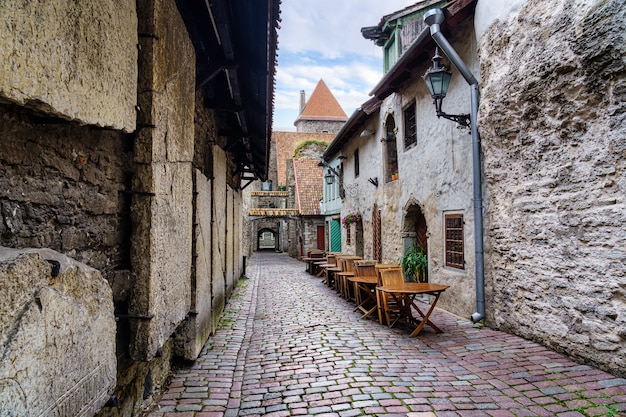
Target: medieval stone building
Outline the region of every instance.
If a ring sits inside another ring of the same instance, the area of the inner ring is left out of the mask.
[[[323,80],[320,79],[308,101],[303,90],[301,94],[300,113],[294,124],[297,128],[297,132],[274,131],[272,137],[269,177],[272,185],[265,184],[266,190],[259,190],[260,185],[251,191],[248,213],[251,221],[250,237],[251,243],[250,251],[259,249],[260,238],[266,232],[274,235],[275,249],[285,252],[294,257],[300,257],[309,249],[324,249],[327,245],[328,239],[319,203],[322,196],[322,181],[323,171],[319,164],[321,154],[345,122],[347,116]]]
[[[330,165],[341,154],[341,179],[344,189],[340,215],[359,214],[363,218],[342,233],[343,250],[388,262],[397,260],[406,244],[416,241],[428,250],[428,280],[451,285],[437,305],[447,310],[536,341],[621,376],[626,375],[626,247],[624,243],[625,189],[626,107],[623,88],[626,78],[626,8],[623,2],[592,0],[586,2],[517,0],[499,2],[457,0],[442,2],[425,1],[384,17],[378,26],[363,29],[363,34],[385,48],[389,69],[372,92],[372,99],[355,111],[323,156]],[[422,77],[431,65],[436,46],[452,76],[439,118]],[[441,7],[440,13],[424,19],[426,11]]]
[[[0,313],[0,415],[125,416],[142,407],[168,375],[173,357],[192,361],[215,329],[221,312],[244,269],[241,242],[242,183],[267,177],[279,1],[188,1],[160,0],[79,2],[47,1],[0,2],[0,15],[5,24],[0,42],[0,213]]]

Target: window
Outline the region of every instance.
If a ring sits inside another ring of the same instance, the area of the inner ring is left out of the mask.
[[[389,71],[397,61],[399,57],[399,45],[396,41],[396,36],[395,32],[391,34],[389,39],[384,46],[384,71],[385,73]]]
[[[416,106],[414,102],[404,110],[404,148],[407,149],[411,146],[415,144],[417,139],[416,122]]]
[[[351,226],[348,226],[346,229],[346,243],[347,245],[351,245]]]
[[[354,152],[354,175],[356,179],[359,175],[359,169],[360,171],[359,163],[359,152],[357,148]]]
[[[398,173],[398,162],[396,140],[396,127],[394,117],[391,113],[387,118],[385,124],[385,137],[383,138],[384,144],[385,160],[384,175],[387,183],[388,182],[392,181],[392,176]]]
[[[445,265],[449,267],[460,269],[465,269],[464,250],[464,236],[463,227],[464,223],[462,214],[447,214],[444,216],[445,230]]]

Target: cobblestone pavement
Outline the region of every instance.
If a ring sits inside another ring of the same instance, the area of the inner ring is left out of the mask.
[[[427,325],[417,338],[408,338],[408,329],[390,329],[353,312],[354,305],[342,299],[332,290],[304,271],[304,264],[285,255],[259,252],[252,256],[247,271],[248,279],[242,279],[235,294],[226,307],[219,329],[210,339],[193,366],[176,371],[168,388],[156,402],[148,417],[277,416],[315,415],[320,416],[406,416],[410,417],[479,416],[503,417],[508,416],[626,416],[626,380],[574,362],[535,343],[501,332],[475,326],[470,322],[437,310],[430,318],[445,332],[437,335]]]

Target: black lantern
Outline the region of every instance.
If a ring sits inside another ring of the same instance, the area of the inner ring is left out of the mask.
[[[442,58],[439,54],[438,48],[436,48],[434,57],[432,58],[433,66],[427,70],[423,78],[430,93],[434,101],[437,116],[452,120],[458,123],[462,126],[466,127],[470,127],[470,115],[451,115],[447,114],[442,111],[442,102],[446,95],[450,82],[452,74],[446,67],[441,65]]]
[[[326,174],[325,177],[324,176],[327,185],[332,185],[334,182],[334,174],[330,171],[332,170],[328,169]]]

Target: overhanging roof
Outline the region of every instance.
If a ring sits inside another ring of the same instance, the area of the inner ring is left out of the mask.
[[[394,65],[383,77],[370,93],[372,97],[354,112],[330,144],[322,156],[323,161],[330,161],[357,132],[362,129],[369,115],[379,109],[383,99],[396,92],[407,80],[422,74],[416,74],[416,69],[429,59],[434,49],[434,42],[431,37],[427,26],[418,36]],[[454,0],[447,4],[443,9],[446,19],[441,28],[444,33],[452,31],[470,17],[473,16],[476,0]],[[422,2],[421,5],[427,2]]]
[[[177,0],[177,4],[195,48],[196,54],[196,88],[207,90],[205,104],[215,110],[218,135],[226,137],[226,149],[234,155],[240,172],[248,172],[265,181],[267,177],[274,97],[277,39],[280,0]]]
[[[411,44],[409,47],[393,66],[383,77],[370,93],[372,95],[382,100],[398,90],[399,87],[406,81],[416,76],[422,76],[414,71],[429,59],[434,50],[434,42],[431,37],[429,27],[426,27]],[[476,3],[476,0],[457,0],[449,3],[442,9],[446,18],[441,27],[443,33],[448,34],[467,19],[473,15]]]

